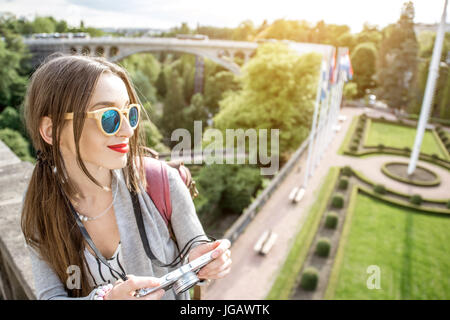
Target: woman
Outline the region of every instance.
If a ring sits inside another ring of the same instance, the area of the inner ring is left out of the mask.
[[[162,289],[142,297],[135,295],[137,289],[159,286],[158,278],[174,269],[166,266],[177,259],[178,249],[193,243],[192,239],[204,239],[193,245],[184,263],[213,250],[215,259],[197,273],[200,279],[219,279],[230,272],[231,262],[228,239],[205,243],[207,238],[197,217],[191,197],[176,169],[168,167],[168,172],[172,210],[171,224],[177,243],[171,238],[165,223],[146,192],[146,181],[143,163],[142,137],[139,133],[139,119],[145,113],[125,70],[103,58],[55,54],[48,58],[32,75],[27,91],[24,114],[26,127],[39,157],[24,197],[22,213],[22,229],[30,251],[36,291],[39,299],[189,299],[189,292],[178,295],[171,289],[166,292]],[[147,258],[134,214],[132,194],[138,201],[148,242],[157,261]]]

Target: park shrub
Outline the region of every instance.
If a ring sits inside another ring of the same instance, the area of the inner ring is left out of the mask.
[[[450,200],[448,200],[446,205],[448,209],[449,208],[450,210]]]
[[[420,205],[422,202],[422,197],[420,195],[416,194],[415,194],[410,197],[410,202],[416,205]]]
[[[330,211],[332,212],[327,213],[325,221],[325,227],[329,229],[335,229],[337,225],[338,221],[338,216],[336,212]]]
[[[377,148],[380,149],[384,149],[385,148],[384,144],[378,144]]]
[[[319,277],[319,274],[317,269],[313,267],[306,267],[304,271],[301,279],[300,286],[305,290],[312,291],[316,289]]]
[[[358,145],[359,145],[360,141],[360,138],[356,137],[352,140],[353,144]]]
[[[386,189],[384,185],[380,184],[376,184],[374,187],[374,191],[377,193],[381,194],[385,194],[386,193]]]
[[[348,179],[344,178],[341,178],[339,181],[338,188],[342,190],[346,190],[348,186]]]
[[[322,257],[326,257],[329,256],[331,245],[331,243],[329,239],[325,237],[321,237],[323,238],[318,239],[315,252],[318,256]]]
[[[333,208],[339,208],[337,209],[343,208],[344,202],[344,198],[342,194],[335,194],[332,199],[332,200],[331,204]]]
[[[408,153],[412,152],[411,151],[411,148],[409,147],[404,147],[403,150]]]
[[[362,127],[357,127],[356,130],[357,133],[362,133],[363,129]]]
[[[433,160],[438,160],[439,158],[440,157],[436,154],[434,152],[431,156]]]
[[[352,174],[352,170],[350,166],[344,166],[342,169],[342,175],[347,176],[351,176]]]
[[[447,149],[450,149],[450,141],[448,141],[445,145]]]
[[[444,134],[440,137],[441,139],[444,143],[445,143],[449,141],[448,137]]]

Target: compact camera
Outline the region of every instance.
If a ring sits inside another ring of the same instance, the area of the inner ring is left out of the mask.
[[[142,297],[146,295],[161,289],[167,290],[173,288],[176,294],[182,293],[188,290],[192,287],[196,285],[200,280],[197,276],[197,274],[201,268],[213,260],[212,256],[213,250],[188,263],[158,279],[162,280],[162,284],[156,287],[150,288],[144,288],[136,290],[135,297]]]

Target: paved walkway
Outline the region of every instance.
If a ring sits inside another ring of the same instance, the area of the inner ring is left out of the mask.
[[[398,160],[407,162],[408,158],[396,156],[384,155],[361,158],[337,155],[337,152],[345,136],[353,117],[363,113],[365,109],[343,108],[339,114],[347,116],[346,122],[341,123],[341,129],[334,137],[315,171],[314,176],[309,179],[307,188],[303,199],[295,205],[288,201],[289,194],[293,188],[302,184],[305,174],[307,151],[301,156],[296,166],[259,212],[243,234],[233,243],[232,250],[233,267],[231,272],[226,278],[214,281],[205,292],[204,299],[233,299],[242,300],[265,299],[277,276],[280,268],[284,262],[294,239],[304,222],[309,208],[315,202],[321,183],[331,167],[349,165],[360,171],[369,178],[393,189],[403,192],[420,192],[424,197],[437,198],[446,198],[450,196],[450,172],[444,169],[422,161],[417,163],[441,175],[442,182],[439,187],[428,188],[405,185],[387,178],[380,171],[381,165],[387,161]],[[270,228],[278,235],[278,239],[268,255],[263,257],[254,252],[253,247],[256,242],[263,232]]]

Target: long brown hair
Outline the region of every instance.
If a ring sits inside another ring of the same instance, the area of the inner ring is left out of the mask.
[[[80,232],[65,200],[65,195],[72,195],[68,198],[78,197],[79,191],[68,175],[59,149],[61,130],[69,122],[62,117],[65,112],[74,112],[73,127],[77,162],[86,175],[101,188],[102,186],[88,171],[81,158],[79,144],[88,104],[100,75],[105,72],[110,72],[121,78],[126,86],[131,103],[140,103],[127,71],[101,57],[91,57],[76,55],[67,55],[58,53],[51,56],[45,60],[33,74],[30,80],[25,98],[24,113],[25,125],[35,150],[40,150],[50,165],[41,165],[37,163],[33,171],[25,197],[22,212],[21,225],[26,241],[54,271],[64,285],[69,296],[76,297],[87,296],[91,290],[85,270],[84,242]],[[129,150],[127,163],[123,173],[128,190],[140,193],[139,184],[146,188],[144,169],[141,165],[145,150],[140,147],[145,138],[137,127],[129,142]],[[79,266],[81,273],[81,289],[68,289],[66,283],[69,275],[67,269],[71,265]],[[52,120],[52,144],[45,143],[38,130],[43,116],[49,116]],[[147,119],[147,113],[141,108]]]

